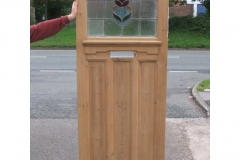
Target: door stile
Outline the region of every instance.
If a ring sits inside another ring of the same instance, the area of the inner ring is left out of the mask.
[[[114,131],[113,133],[114,125],[114,119],[113,114],[114,116],[113,106],[113,86],[113,62],[109,57],[107,60],[107,82],[106,86],[108,94],[107,103],[108,101],[107,110],[107,123],[106,121],[107,126],[107,130],[106,135],[107,133],[106,140],[107,140],[106,145],[106,152],[107,150],[106,156],[106,160],[114,160]]]
[[[137,59],[133,59],[133,70],[132,68],[133,76],[133,86],[132,84],[133,96],[132,94],[133,99],[132,108],[133,106],[132,113],[132,125],[133,131],[131,136],[132,142],[132,158],[130,159],[134,160],[137,159],[138,149],[137,151],[138,145],[138,138],[137,134],[138,130],[138,61]]]

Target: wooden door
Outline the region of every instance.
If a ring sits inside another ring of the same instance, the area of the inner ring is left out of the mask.
[[[77,76],[78,106],[79,154],[80,160],[164,160],[165,126],[166,92],[167,46],[167,12],[168,2],[165,0],[160,0],[157,6],[162,9],[157,15],[156,35],[149,37],[127,37],[123,36],[115,37],[93,37],[89,36],[88,25],[81,22],[90,22],[87,18],[87,0],[79,2],[79,13],[77,19]],[[132,52],[134,56],[130,57],[112,57],[111,53],[118,51],[123,53]]]

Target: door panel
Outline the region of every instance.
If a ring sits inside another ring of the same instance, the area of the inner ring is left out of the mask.
[[[101,52],[93,54],[87,54],[86,57],[87,63],[85,64],[86,68],[86,84],[85,93],[88,98],[87,103],[89,103],[87,110],[88,115],[86,119],[80,117],[80,121],[85,124],[88,124],[88,129],[80,131],[88,136],[79,138],[86,138],[89,145],[89,156],[84,156],[89,158],[89,160],[145,160],[157,160],[161,156],[158,152],[159,146],[161,149],[163,143],[156,144],[155,141],[159,139],[159,127],[163,127],[164,124],[158,121],[165,117],[161,118],[157,111],[160,106],[158,102],[161,97],[157,97],[160,93],[158,79],[159,75],[158,58],[159,56],[154,54],[150,55],[147,53],[135,52],[135,58],[110,58],[109,52]],[[79,111],[80,113],[82,109],[80,105]]]
[[[96,62],[91,61],[90,63],[89,61],[89,123],[90,121],[89,126],[90,129],[88,135],[89,133],[90,140],[91,156],[90,154],[91,159],[95,159],[104,160],[105,158],[105,140],[106,112],[107,103],[106,102],[106,92],[105,85],[106,79],[105,75],[106,65],[104,61]]]

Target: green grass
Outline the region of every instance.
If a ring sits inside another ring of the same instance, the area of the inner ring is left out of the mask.
[[[170,31],[169,34],[169,48],[210,48],[210,38],[204,35],[187,31]],[[60,31],[60,32],[53,36],[40,41],[35,42],[30,45],[32,47],[75,47],[76,45],[76,30],[73,24],[72,26],[67,26]]]
[[[76,45],[76,31],[75,27],[68,26],[64,28],[61,31],[54,35],[50,37],[43,40],[41,40],[30,44],[32,45],[29,46],[34,47],[75,47]]]
[[[210,37],[202,34],[186,31],[182,30],[182,31],[177,30],[179,31],[171,31],[170,30],[168,39],[169,37],[168,47],[171,48],[210,48]]]
[[[197,88],[198,91],[204,91],[204,89],[210,89],[210,79],[206,79],[201,82],[200,83],[198,87]]]

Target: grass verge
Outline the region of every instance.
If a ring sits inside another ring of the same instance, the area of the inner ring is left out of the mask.
[[[32,45],[29,46],[34,47],[75,47],[76,45],[76,31],[75,27],[66,27],[61,30],[61,31],[54,35],[50,37],[43,40],[41,40],[30,44]]]
[[[210,37],[199,33],[196,33],[183,30],[177,30],[175,31],[170,31],[169,34],[169,38],[168,47],[171,48],[210,48]]]
[[[206,79],[200,82],[198,88],[197,86],[197,91],[204,91],[204,89],[210,89],[210,79]]]

